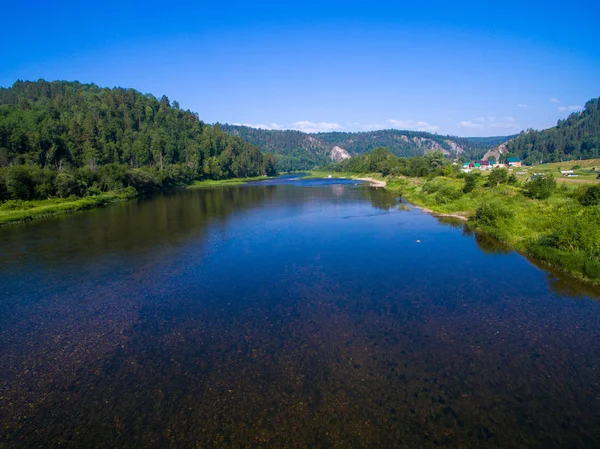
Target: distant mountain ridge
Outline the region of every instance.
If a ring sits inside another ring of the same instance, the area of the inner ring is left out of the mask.
[[[301,170],[326,165],[334,161],[339,161],[352,156],[366,153],[377,147],[387,147],[396,155],[405,157],[421,155],[431,151],[440,151],[450,157],[480,158],[488,150],[515,137],[511,136],[462,138],[454,136],[433,134],[426,132],[390,129],[365,132],[346,132],[308,133],[292,130],[269,130],[237,125],[221,124],[221,130],[239,137],[259,147],[264,151],[274,153],[277,159],[278,169],[284,171]]]

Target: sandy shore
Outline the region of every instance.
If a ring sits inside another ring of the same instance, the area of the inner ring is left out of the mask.
[[[384,187],[386,186],[386,182],[381,180],[379,180],[372,178],[355,178],[355,179],[363,181],[366,181],[370,183],[370,186],[379,188],[380,187]]]
[[[449,217],[458,219],[464,221],[468,221],[468,217],[464,216],[459,213],[454,214],[440,213],[434,211],[420,206],[414,205],[414,207],[416,207],[421,210],[432,215],[440,217]]]

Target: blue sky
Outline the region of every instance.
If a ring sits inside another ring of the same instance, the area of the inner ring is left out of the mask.
[[[300,129],[308,131],[351,131],[390,128],[422,130],[464,136],[507,135],[524,129],[549,127],[600,94],[600,36],[598,32],[599,2],[578,0],[562,3],[505,0],[501,2],[317,2],[306,0],[302,2],[150,2],[130,4],[126,2],[11,2],[3,7],[3,25],[0,29],[0,86],[9,87],[16,79],[76,80],[110,87],[123,86],[179,101],[181,107],[197,112],[205,122],[237,123],[280,129]]]

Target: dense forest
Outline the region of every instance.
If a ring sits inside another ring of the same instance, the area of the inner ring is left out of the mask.
[[[269,130],[227,124],[221,125],[223,130],[259,146],[264,150],[276,154],[278,169],[284,171],[305,170],[330,164],[333,147],[341,147],[352,156],[364,154],[378,147],[388,147],[393,154],[403,157],[418,156],[431,151],[440,151],[449,157],[456,158],[464,157],[468,159],[482,157],[486,151],[516,136],[477,138],[461,138],[453,136],[443,136],[426,132],[397,130],[391,129],[367,132],[338,132],[309,134],[291,130]]]
[[[507,143],[507,149],[510,155],[518,156],[526,163],[535,164],[567,160],[600,158],[600,97],[587,102],[583,111],[571,114],[567,119],[559,120],[556,127],[540,131],[530,130],[523,132],[516,138]]]
[[[138,192],[146,192],[197,179],[217,179],[276,174],[274,156],[262,154],[259,148],[214,126],[204,124],[195,113],[182,110],[176,101],[171,102],[165,95],[160,100],[151,95],[124,88],[101,88],[93,84],[60,81],[48,82],[42,80],[35,82],[17,81],[11,88],[0,88],[0,199],[42,199],[52,196],[80,196],[131,187]]]

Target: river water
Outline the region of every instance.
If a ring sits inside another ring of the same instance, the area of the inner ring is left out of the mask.
[[[345,180],[301,180],[285,178],[241,186],[179,191],[70,215],[0,229],[0,447],[407,447],[600,447],[600,304],[597,291],[549,271],[488,238],[472,234],[457,223],[445,223],[414,208],[401,210],[397,196]]]

